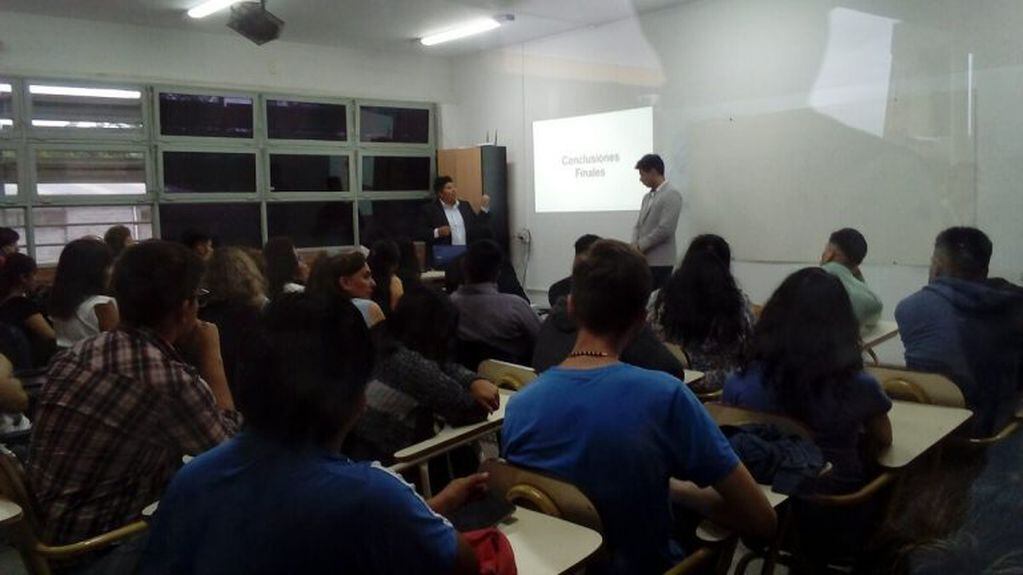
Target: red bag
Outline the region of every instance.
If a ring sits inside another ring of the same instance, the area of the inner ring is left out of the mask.
[[[517,575],[517,570],[511,545],[507,537],[495,527],[461,533],[473,549],[477,557],[479,565],[479,574],[484,575]]]

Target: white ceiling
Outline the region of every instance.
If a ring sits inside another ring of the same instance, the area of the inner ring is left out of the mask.
[[[687,2],[692,0],[268,0],[266,8],[286,22],[281,40],[308,44],[340,46],[379,50],[415,50],[443,55],[451,55],[508,45],[626,18],[641,13]],[[198,21],[184,15],[187,10],[203,0],[0,0],[0,10],[159,27],[186,29],[215,33],[234,34],[226,26],[228,10]],[[488,34],[432,48],[421,47],[414,40],[426,34],[443,30],[463,21],[476,17],[512,14],[515,20]]]

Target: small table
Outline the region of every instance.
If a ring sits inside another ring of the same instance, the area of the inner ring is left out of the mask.
[[[501,397],[500,406],[496,411],[490,414],[486,420],[478,423],[457,427],[446,425],[433,437],[400,450],[394,454],[396,464],[390,468],[395,471],[399,471],[415,465],[419,466],[420,477],[422,484],[423,494],[427,499],[433,495],[430,487],[428,470],[426,465],[429,460],[496,431],[502,426],[506,407],[508,401],[515,393],[507,390],[500,390]]]
[[[23,510],[18,504],[6,498],[0,497],[0,527],[6,526],[17,522],[23,518]]]
[[[684,383],[687,385],[692,385],[702,380],[705,376],[704,372],[700,371],[685,369],[684,372]]]
[[[441,270],[428,270],[420,273],[420,280],[424,283],[443,283],[445,280],[445,272]]]
[[[879,464],[886,468],[895,469],[904,467],[910,463],[970,419],[972,413],[969,409],[915,403],[902,401],[893,401],[893,406],[888,415],[892,426],[893,441],[891,446],[883,450],[878,459]]]
[[[602,545],[602,536],[594,530],[560,519],[529,510],[518,506],[515,511],[508,519],[497,525],[498,529],[508,538],[514,553],[518,572],[531,575],[559,574],[569,572],[585,563]]]

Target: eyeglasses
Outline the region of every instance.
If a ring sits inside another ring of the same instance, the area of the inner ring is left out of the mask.
[[[195,298],[200,308],[201,307],[205,307],[208,303],[210,298],[211,293],[208,289],[202,288],[198,288],[195,294]]]

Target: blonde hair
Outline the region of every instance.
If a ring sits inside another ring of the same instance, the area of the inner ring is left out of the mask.
[[[256,263],[243,249],[236,247],[227,247],[216,249],[207,264],[203,284],[211,293],[211,300],[232,301],[255,304],[261,302],[265,298],[266,282]]]

